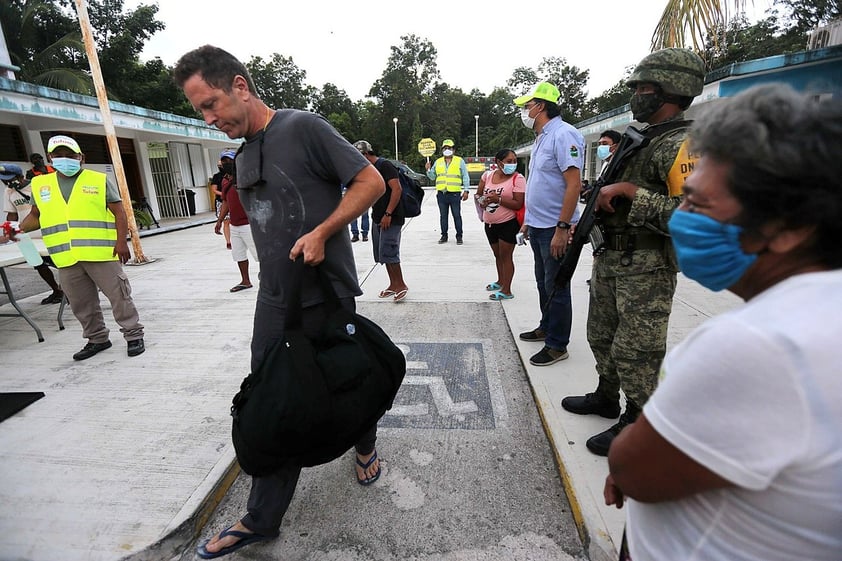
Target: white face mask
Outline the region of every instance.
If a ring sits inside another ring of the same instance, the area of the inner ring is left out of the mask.
[[[521,111],[520,115],[522,122],[527,128],[532,129],[534,128],[535,118],[529,116],[530,109],[523,107]]]
[[[453,154],[453,150],[451,149],[444,149],[442,152],[443,156],[448,157],[452,156]]]

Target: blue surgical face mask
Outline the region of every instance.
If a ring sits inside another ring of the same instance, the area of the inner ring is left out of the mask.
[[[611,147],[607,145],[599,145],[597,148],[597,157],[601,160],[605,160],[611,155],[610,149]]]
[[[507,175],[511,175],[516,172],[517,164],[515,163],[504,163],[503,166],[503,173]]]
[[[72,176],[79,172],[81,168],[81,162],[74,158],[52,158],[51,164],[57,171],[66,176]]]
[[[756,259],[758,255],[744,253],[739,239],[743,230],[741,226],[719,222],[705,215],[676,209],[669,222],[669,229],[680,268],[685,275],[711,290],[720,291],[733,285],[741,278]]]

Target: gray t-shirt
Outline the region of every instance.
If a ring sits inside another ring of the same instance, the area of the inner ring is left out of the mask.
[[[260,261],[260,289],[257,303],[285,309],[284,291],[292,263],[288,255],[295,242],[322,222],[334,211],[341,201],[341,184],[348,184],[369,162],[320,115],[303,111],[287,109],[277,111],[265,131],[248,139],[236,161],[239,198],[247,214]],[[343,298],[361,295],[348,230],[342,229],[326,241],[324,268],[328,271],[338,296]],[[321,302],[323,298],[312,270],[305,270],[302,299],[305,307]],[[265,183],[257,185],[261,176]]]

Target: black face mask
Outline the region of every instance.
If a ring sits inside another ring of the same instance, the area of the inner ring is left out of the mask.
[[[230,175],[234,175],[235,168],[234,163],[223,163],[221,167],[223,173]]]
[[[647,121],[651,116],[661,108],[665,101],[658,93],[651,93],[649,94],[633,94],[630,100],[630,107],[633,114],[633,118],[637,121],[642,123]]]

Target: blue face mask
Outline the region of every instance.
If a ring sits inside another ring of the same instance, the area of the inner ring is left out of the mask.
[[[57,171],[66,176],[72,176],[79,172],[81,168],[81,162],[74,158],[53,158],[51,164]]]
[[[507,163],[503,164],[503,173],[507,175],[511,175],[516,172],[517,164],[515,163]]]
[[[606,160],[611,154],[610,150],[610,146],[606,145],[599,145],[597,148],[597,157],[601,160]]]
[[[669,229],[681,271],[687,276],[710,290],[719,291],[734,285],[745,273],[757,258],[756,254],[747,254],[743,252],[739,238],[744,229],[739,225],[721,223],[705,215],[676,209],[669,222]]]

